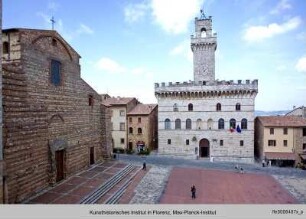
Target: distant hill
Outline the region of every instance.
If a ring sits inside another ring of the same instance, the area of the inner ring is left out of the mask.
[[[272,111],[265,111],[255,110],[255,117],[260,116],[275,116],[280,115],[280,116],[284,115],[289,112],[290,112],[290,110],[286,110]]]

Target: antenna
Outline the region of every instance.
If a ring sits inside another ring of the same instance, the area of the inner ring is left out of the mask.
[[[52,30],[54,30],[54,24],[57,22],[54,20],[54,16],[52,16],[52,18],[50,20],[52,24]]]

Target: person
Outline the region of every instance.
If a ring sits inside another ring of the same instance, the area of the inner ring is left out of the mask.
[[[235,169],[238,173],[239,171],[239,167],[237,163],[235,166]]]
[[[244,171],[244,170],[241,166],[240,169],[240,173],[242,173],[243,175]]]
[[[194,185],[191,187],[192,199],[195,199],[196,197],[196,189]]]
[[[266,160],[262,159],[262,167],[265,167],[265,161]]]
[[[144,160],[143,164],[143,168],[141,169],[146,170],[146,162]]]

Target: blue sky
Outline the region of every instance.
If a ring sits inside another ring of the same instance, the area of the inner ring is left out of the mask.
[[[62,1],[51,0],[3,0],[3,28],[20,27],[38,29],[51,29],[50,19],[53,15],[56,21],[55,28],[71,45],[81,56],[81,77],[100,93],[108,93],[112,96],[134,96],[144,103],[157,103],[154,93],[154,82],[172,82],[193,80],[193,73],[192,54],[190,48],[190,36],[194,30],[194,17],[200,16],[199,11],[203,7],[206,15],[213,17],[213,29],[218,35],[218,46],[216,54],[216,80],[259,79],[259,92],[256,98],[255,110],[283,110],[290,109],[294,106],[306,105],[306,1],[298,0],[181,0],[69,0]]]

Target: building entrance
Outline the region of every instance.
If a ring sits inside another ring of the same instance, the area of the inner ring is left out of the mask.
[[[199,143],[200,152],[199,155],[201,157],[206,158],[210,156],[210,149],[209,142],[208,140],[204,138],[205,139],[201,139]]]

